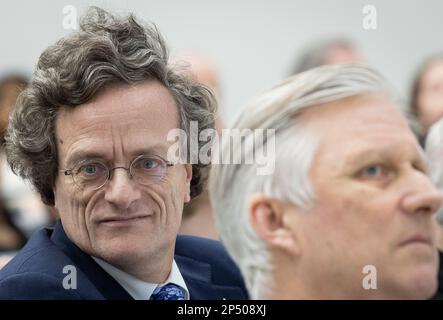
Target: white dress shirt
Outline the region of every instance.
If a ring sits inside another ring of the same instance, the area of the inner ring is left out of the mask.
[[[162,286],[168,283],[172,283],[178,286],[184,290],[185,296],[185,300],[189,300],[190,295],[188,289],[176,263],[174,259],[173,261],[171,271],[167,280],[163,284],[149,283],[141,280],[127,273],[96,257],[92,257],[100,266],[124,288],[135,300],[149,300],[153,292],[158,286]]]

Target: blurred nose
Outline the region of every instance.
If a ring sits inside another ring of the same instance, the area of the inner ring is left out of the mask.
[[[402,206],[405,211],[410,214],[418,213],[431,215],[437,212],[441,205],[442,205],[443,197],[442,195],[432,183],[428,176],[423,173],[418,171],[414,171],[413,175],[409,181],[411,187],[402,200]]]
[[[140,191],[136,184],[134,180],[129,177],[128,171],[120,168],[113,170],[111,178],[108,182],[106,186],[105,193],[105,200],[114,205],[121,210],[125,210],[129,209],[134,202],[140,199],[141,195]]]

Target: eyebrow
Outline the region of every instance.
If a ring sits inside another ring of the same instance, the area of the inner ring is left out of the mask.
[[[84,150],[76,152],[70,156],[66,162],[66,168],[70,168],[79,162],[86,159],[103,159],[103,155],[99,153],[96,151],[91,151]]]

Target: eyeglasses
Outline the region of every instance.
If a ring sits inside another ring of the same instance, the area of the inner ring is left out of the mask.
[[[60,170],[66,176],[70,175],[72,178],[75,185],[85,191],[91,191],[101,189],[111,178],[112,172],[117,169],[123,169],[128,171],[130,178],[135,180],[139,184],[147,186],[157,183],[163,179],[166,173],[166,168],[174,165],[174,164],[158,156],[152,156],[140,155],[131,161],[128,168],[120,166],[111,168],[101,161],[97,160],[83,160],[78,162],[72,169]]]

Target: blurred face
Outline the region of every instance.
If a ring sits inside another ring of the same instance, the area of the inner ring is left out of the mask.
[[[439,60],[432,63],[427,69],[423,75],[421,81],[417,101],[419,120],[424,126],[426,130],[443,116],[443,60]]]
[[[339,101],[309,110],[302,116],[309,126],[320,134],[320,143],[311,167],[310,175],[316,199],[312,209],[294,217],[291,227],[300,235],[301,251],[300,265],[306,280],[321,298],[426,298],[431,296],[437,288],[438,255],[434,244],[433,215],[440,204],[440,196],[427,177],[420,149],[404,118],[391,103],[382,96],[367,95]],[[364,276],[362,272],[366,265],[375,266],[377,273],[377,290],[365,290],[362,286]]]
[[[336,64],[355,63],[359,63],[363,61],[363,59],[357,51],[353,48],[349,46],[339,45],[330,47],[326,55],[325,64]]]
[[[2,90],[1,94],[2,98],[0,101],[0,133],[7,129],[9,115],[15,104],[17,98],[20,93],[25,86],[25,84],[19,81],[15,80],[11,80],[3,85],[1,89]]]
[[[154,185],[145,186],[130,178],[127,171],[122,169],[113,170],[111,178],[103,187],[97,190],[86,190],[79,187],[70,176],[60,172],[55,182],[55,206],[59,213],[64,227],[69,238],[84,251],[91,255],[101,258],[123,269],[130,269],[141,263],[147,268],[156,264],[159,270],[168,271],[171,265],[175,240],[181,220],[183,204],[189,200],[189,187],[191,176],[190,165],[175,165],[167,168],[164,177]],[[178,127],[179,119],[177,107],[173,98],[167,89],[157,82],[149,81],[135,86],[117,85],[107,87],[92,101],[72,109],[61,109],[56,121],[56,132],[59,162],[59,168],[63,170],[72,168],[78,163],[97,159],[111,167],[128,167],[131,160],[142,154],[160,156],[166,159],[168,144],[166,138],[169,130]],[[85,173],[90,174],[96,170],[92,167],[85,167]]]

